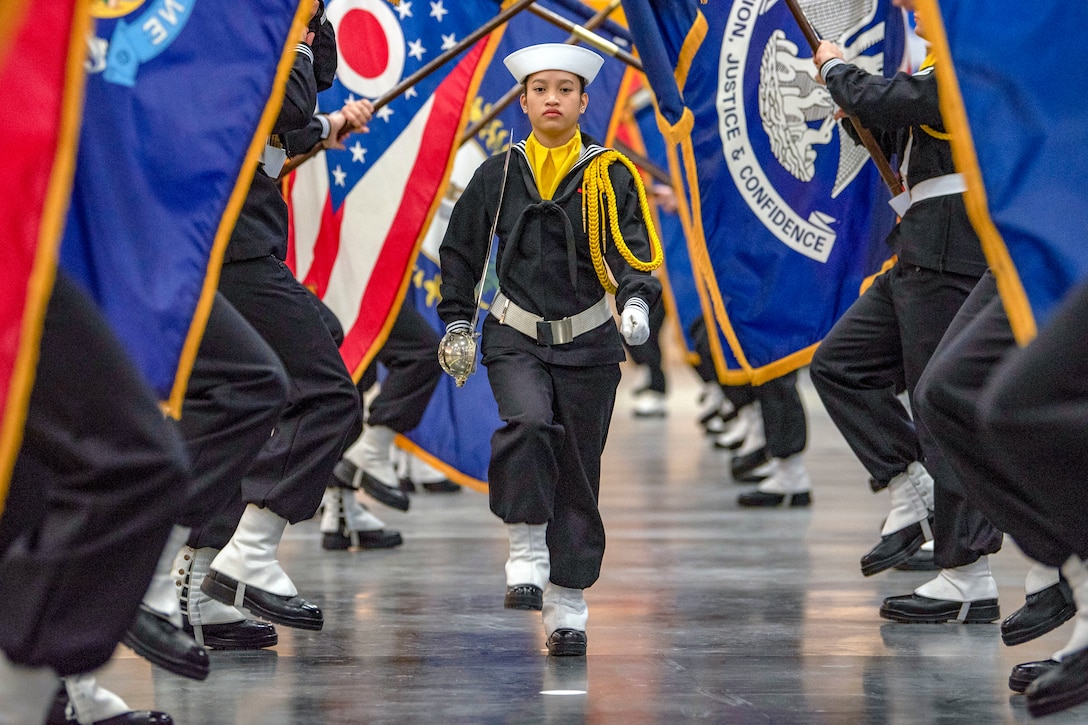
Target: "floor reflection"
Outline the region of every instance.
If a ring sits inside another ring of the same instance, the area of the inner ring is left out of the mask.
[[[678,369],[666,419],[636,420],[629,415],[626,387],[621,392],[604,465],[601,508],[609,537],[602,578],[586,595],[590,609],[588,658],[548,658],[540,613],[503,610],[505,534],[480,493],[415,494],[409,514],[373,505],[375,512],[406,537],[402,548],[387,551],[323,552],[315,520],[289,528],[282,549],[283,563],[303,594],[323,607],[327,623],[320,633],[278,628],[281,642],[273,651],[212,653],[212,676],[200,684],[158,671],[123,647],[99,679],[135,707],[167,710],[179,725],[395,723],[776,723],[814,725],[1029,722],[1022,698],[1007,690],[1008,671],[1016,662],[1048,658],[1069,636],[1066,628],[1015,648],[1004,647],[996,625],[911,625],[887,623],[876,615],[883,597],[910,592],[931,574],[893,571],[866,579],[858,571],[858,559],[875,541],[887,502],[869,492],[863,472],[806,386],[811,442],[805,461],[816,486],[812,510],[740,510],[735,503],[740,487],[728,480],[729,453],[713,450],[694,424],[696,388]],[[1021,604],[1027,561],[1010,545],[991,560],[1006,615]],[[1045,719],[1047,724],[1088,722],[1088,705]]]

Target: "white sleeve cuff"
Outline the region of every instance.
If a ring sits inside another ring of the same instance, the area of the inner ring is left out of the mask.
[[[643,313],[649,316],[649,308],[647,303],[643,299],[636,297],[631,297],[625,304],[624,309],[632,307],[642,309]]]
[[[307,57],[312,64],[314,59],[313,51],[310,46],[305,43],[298,43],[296,47],[297,52],[301,53]]]
[[[845,65],[846,63],[843,59],[837,58],[831,58],[822,65],[820,69],[820,75],[826,79],[827,71],[838,65]]]
[[[472,326],[468,321],[462,320],[458,320],[448,324],[446,327],[446,333],[457,332],[468,333],[472,333]]]
[[[324,140],[328,139],[331,131],[331,125],[326,115],[322,114],[315,114],[321,126],[321,131],[320,138]]]

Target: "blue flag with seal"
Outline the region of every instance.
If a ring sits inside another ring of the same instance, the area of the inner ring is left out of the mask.
[[[1009,0],[965,0],[939,3],[927,0],[918,4],[937,22],[930,22],[944,117],[949,130],[957,169],[967,177],[966,205],[997,283],[1016,338],[1022,345],[1034,338],[1038,326],[1044,325],[1064,295],[1088,276],[1088,248],[1083,240],[1088,217],[1088,162],[1083,149],[1088,133],[1088,78],[1081,71],[1084,50],[1077,29],[1088,25],[1088,4],[1042,0],[1029,6]],[[1030,58],[1030,63],[1010,62],[1010,58]]]
[[[70,208],[59,261],[97,300],[113,328],[171,414],[179,415],[186,385],[217,283],[220,261],[268,133],[277,114],[297,38],[308,19],[310,3],[297,0],[257,0],[229,5],[203,0],[129,0],[125,2],[91,2],[96,24],[90,38],[86,98]]]
[[[564,42],[569,36],[564,30],[528,12],[516,14],[501,31],[493,33],[490,42],[495,44],[492,59],[470,104],[467,137],[458,151],[444,196],[421,246],[404,304],[413,304],[441,334],[445,331],[436,310],[440,280],[438,250],[456,200],[478,166],[489,156],[506,152],[510,145],[523,139],[532,131],[516,100],[485,123],[480,123],[516,84],[501,60],[512,51],[537,43]],[[491,436],[502,423],[484,371],[479,369],[458,389],[451,377],[443,375],[418,426],[397,442],[456,482],[482,491],[486,486]],[[621,61],[609,56],[587,93],[591,99],[581,123],[581,130],[603,143],[617,123],[617,97],[627,66]],[[593,9],[573,0],[548,0],[536,3],[580,25],[593,16]],[[593,32],[630,51],[630,37],[620,25],[607,21]],[[485,277],[479,325],[497,288],[493,259]]]
[[[692,239],[692,262],[702,297],[709,302],[719,335],[710,337],[721,382],[759,384],[806,365],[819,342],[859,294],[863,282],[891,254],[882,242],[895,221],[887,190],[864,148],[854,143],[834,118],[835,108],[827,91],[817,83],[812,54],[786,3],[741,1],[701,4],[693,0],[623,0],[634,38],[656,98],[673,174],[681,176],[685,193],[680,214]],[[819,35],[842,46],[847,60],[875,73],[893,74],[903,53],[903,14],[886,0],[804,0],[800,3]]]

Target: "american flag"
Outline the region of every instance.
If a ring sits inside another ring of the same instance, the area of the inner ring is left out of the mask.
[[[347,333],[341,353],[349,370],[359,375],[382,344],[403,296],[419,242],[433,214],[448,176],[466,118],[465,100],[478,83],[477,70],[486,66],[486,38],[375,112],[368,133],[349,136],[345,149],[322,152],[295,172],[288,191],[292,211],[290,263],[297,277],[334,311]],[[361,98],[377,99],[443,52],[456,45],[499,11],[495,0],[401,0],[395,7],[384,0],[329,0],[327,13],[336,30],[339,55],[335,85],[320,95],[320,111],[337,111],[345,102]]]

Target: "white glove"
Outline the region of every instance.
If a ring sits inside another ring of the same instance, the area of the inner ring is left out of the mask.
[[[627,302],[621,315],[621,322],[620,331],[628,345],[634,346],[644,344],[649,336],[648,307],[642,299],[633,297]]]

